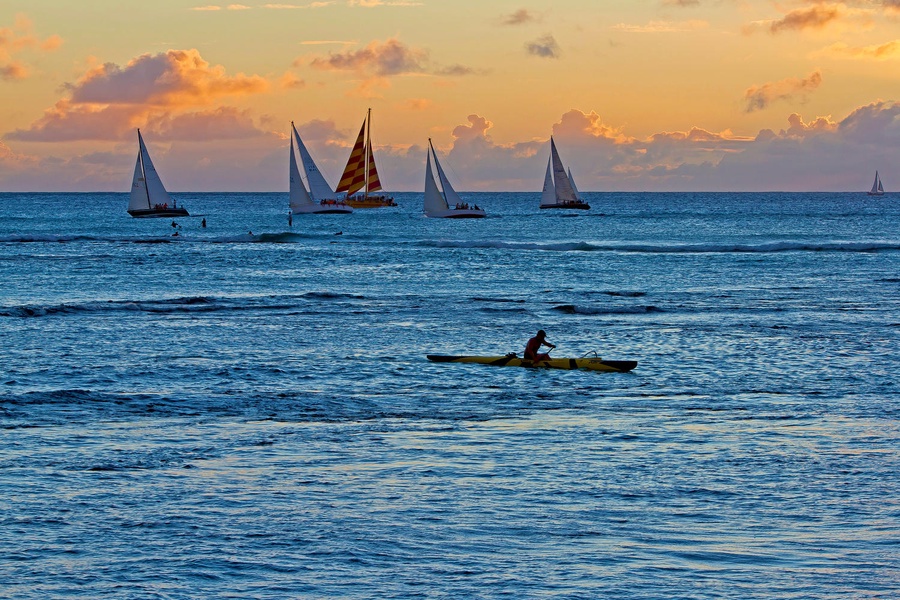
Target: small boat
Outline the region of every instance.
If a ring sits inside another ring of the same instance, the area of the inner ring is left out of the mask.
[[[426,163],[424,198],[424,213],[427,217],[438,218],[485,218],[486,212],[476,206],[471,207],[460,198],[448,180],[435,152],[430,137],[429,141],[429,150],[427,154]],[[434,161],[441,184],[442,190],[438,188],[432,169],[431,162],[432,154],[434,157]],[[453,203],[454,207],[449,206]]]
[[[306,148],[292,122],[292,137],[290,145],[290,153],[289,174],[290,178],[289,191],[289,200],[291,214],[333,214],[352,213],[354,209],[342,201],[337,199]],[[302,180],[294,150],[294,140],[296,142],[307,177],[309,190],[306,189]]]
[[[581,200],[574,184],[566,170],[560,158],[553,139],[551,135],[551,153],[548,163],[542,192],[540,208],[545,209],[559,208],[566,209],[580,209],[585,210],[590,209],[589,204]]]
[[[444,363],[473,363],[493,366],[560,369],[568,370],[581,369],[606,372],[629,372],[637,366],[637,361],[615,360],[605,360],[595,355],[590,357],[586,355],[579,358],[550,358],[540,361],[532,361],[517,357],[514,352],[503,356],[463,356],[427,355],[428,361]]]
[[[373,208],[397,206],[392,197],[384,195],[370,195],[370,193],[382,190],[372,150],[370,135],[371,125],[371,108],[367,114],[335,192],[346,193],[345,203],[355,208]],[[353,196],[361,191],[359,195]]]
[[[127,212],[134,218],[146,218],[163,217],[168,218],[189,216],[188,212],[183,206],[178,207],[175,200],[168,194],[153,164],[139,129],[138,130],[139,151],[136,162]]]
[[[874,183],[870,191],[867,192],[867,195],[874,196],[879,196],[884,195],[884,191],[881,179],[877,170],[876,170]]]

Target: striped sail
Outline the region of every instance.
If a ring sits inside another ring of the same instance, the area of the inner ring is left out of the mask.
[[[346,166],[335,192],[345,192],[350,196],[361,189],[365,186],[366,174],[365,170],[366,164],[365,141],[365,132],[366,122],[364,121],[357,139],[352,150]]]
[[[369,139],[367,142],[368,176],[366,192],[374,192],[382,189],[377,171],[371,145],[371,141]]]

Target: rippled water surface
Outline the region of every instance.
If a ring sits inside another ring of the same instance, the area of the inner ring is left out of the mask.
[[[423,219],[420,194],[398,194],[399,208],[286,219],[286,194],[177,194],[196,217],[177,220],[129,218],[124,194],[0,194],[0,595],[15,598],[542,598],[888,598],[900,596],[900,497],[898,448],[900,315],[900,197],[847,194],[586,194],[593,210],[571,214],[537,210],[538,194],[470,194],[490,215],[486,220],[458,221]],[[428,363],[425,354],[519,354],[536,329],[545,328],[558,356],[598,355],[640,361],[628,375]]]

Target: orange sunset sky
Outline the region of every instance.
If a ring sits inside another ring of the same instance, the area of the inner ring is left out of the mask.
[[[684,191],[863,191],[879,169],[888,192],[900,189],[900,0],[515,0],[326,0],[309,2],[209,4],[171,0],[144,2],[101,0],[5,0],[0,7],[0,191],[129,191],[136,150],[136,128],[140,128],[169,191],[287,191],[288,133],[292,120],[332,186],[336,184],[368,107],[373,111],[373,141],[382,182],[389,191],[422,191],[427,138],[431,137],[457,189],[469,191],[540,191],[552,136],[583,191]]]

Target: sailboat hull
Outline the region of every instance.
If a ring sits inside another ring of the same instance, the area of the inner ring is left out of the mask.
[[[474,218],[486,218],[486,212],[482,210],[468,209],[448,209],[450,210],[430,213],[426,213],[426,217],[433,218],[469,219]]]
[[[560,203],[556,204],[540,205],[540,209],[571,209],[588,210],[590,209],[590,205],[584,202],[577,201],[579,202]]]
[[[173,208],[157,209],[130,209],[127,211],[133,218],[162,218],[185,217],[190,216],[187,210],[182,207]]]
[[[629,372],[637,366],[637,361],[615,360],[605,360],[598,358],[551,358],[547,360],[535,362],[516,357],[514,354],[506,356],[461,356],[427,355],[428,360],[433,362],[472,363],[494,366],[561,369],[566,370],[582,369],[605,372]]]
[[[378,196],[367,196],[369,197],[356,199],[350,198],[344,201],[346,204],[354,208],[370,208],[391,207],[395,207],[397,206],[392,197]]]

